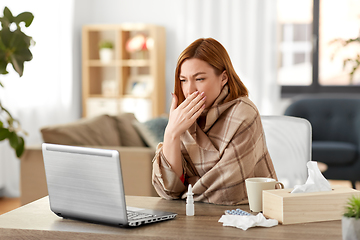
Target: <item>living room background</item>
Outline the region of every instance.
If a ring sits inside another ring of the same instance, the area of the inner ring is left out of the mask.
[[[5,89],[0,91],[0,97],[3,102],[20,121],[23,127],[29,134],[25,143],[29,145],[42,143],[39,128],[46,125],[69,122],[81,117],[81,26],[85,24],[116,24],[128,22],[141,22],[161,25],[166,28],[166,83],[167,109],[169,109],[173,87],[174,71],[178,55],[190,43],[200,37],[212,37],[220,41],[228,51],[234,65],[235,69],[250,91],[250,97],[258,107],[261,114],[265,115],[274,114],[281,114],[283,109],[280,99],[280,90],[276,82],[276,6],[273,1],[253,0],[231,0],[227,1],[213,0],[151,0],[69,0],[63,1],[29,0],[5,0],[0,3],[1,10],[6,6],[16,15],[24,11],[30,11],[36,16],[30,29],[25,29],[28,35],[32,36],[37,43],[32,49],[34,59],[25,65],[24,77],[20,78],[14,73],[9,74],[3,81]],[[19,162],[6,142],[0,142],[0,188],[2,183],[5,188],[4,194],[8,196],[19,196]]]

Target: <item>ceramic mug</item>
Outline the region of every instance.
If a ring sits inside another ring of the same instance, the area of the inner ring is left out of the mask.
[[[265,190],[275,189],[276,185],[280,185],[280,188],[284,188],[284,185],[280,182],[276,180],[271,178],[259,177],[256,177],[252,178],[247,178],[245,181],[248,198],[250,210],[253,212],[261,212],[262,210],[262,191]]]

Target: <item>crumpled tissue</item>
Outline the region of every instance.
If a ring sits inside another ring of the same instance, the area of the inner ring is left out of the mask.
[[[272,227],[278,225],[278,221],[275,219],[266,219],[262,213],[258,213],[256,216],[252,215],[250,216],[230,215],[222,215],[218,222],[222,222],[224,227],[225,226],[230,226],[242,229],[242,230],[246,230],[251,227],[261,226],[262,227]]]
[[[322,174],[318,167],[317,162],[313,161],[309,161],[307,164],[308,172],[308,178],[305,184],[301,185],[295,185],[293,191],[290,193],[303,193],[312,192],[327,191],[331,191],[332,189],[330,184],[327,180]]]

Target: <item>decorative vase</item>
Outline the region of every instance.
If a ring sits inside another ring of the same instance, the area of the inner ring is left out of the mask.
[[[342,239],[345,240],[360,240],[360,219],[358,219],[346,217],[343,216],[342,219]]]
[[[117,84],[115,80],[114,79],[111,79],[107,80],[103,80],[102,83],[102,94],[105,96],[116,96],[117,90]]]
[[[100,57],[100,61],[103,63],[107,63],[111,62],[111,61],[113,58],[113,49],[107,48],[102,48],[99,53]]]

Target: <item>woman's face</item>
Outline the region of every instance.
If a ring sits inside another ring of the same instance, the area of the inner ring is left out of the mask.
[[[210,107],[221,92],[223,86],[227,83],[228,77],[225,71],[218,76],[216,75],[213,67],[203,60],[192,58],[184,61],[181,66],[180,71],[180,78],[182,91],[185,97],[186,98],[194,92],[197,91],[200,93],[204,92],[204,96],[206,96],[205,107],[206,108]]]

